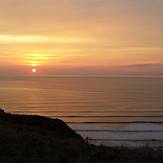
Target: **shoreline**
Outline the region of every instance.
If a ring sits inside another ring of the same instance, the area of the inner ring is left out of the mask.
[[[61,162],[76,163],[76,162],[83,163],[93,162],[96,163],[108,163],[106,162],[115,163],[115,162],[122,163],[133,163],[137,162],[150,163],[162,163],[163,159],[163,150],[160,148],[138,147],[133,148],[127,147],[114,147],[98,146],[90,144],[87,142],[78,134],[69,127],[61,120],[57,119],[53,119],[41,116],[33,115],[22,115],[6,113],[2,110],[0,110],[0,162],[11,163],[15,163],[19,162],[24,163],[28,162],[29,163],[40,162],[38,163],[48,162],[63,163]]]

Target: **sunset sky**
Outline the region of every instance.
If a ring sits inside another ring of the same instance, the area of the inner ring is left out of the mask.
[[[36,69],[35,74],[40,75],[127,75],[163,75],[163,0],[0,0],[0,7],[0,75],[32,75],[32,69]]]

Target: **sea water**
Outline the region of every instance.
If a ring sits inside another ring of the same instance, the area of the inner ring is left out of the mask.
[[[0,78],[0,106],[9,112],[21,114],[40,115],[47,116],[53,118],[59,118],[65,121],[68,125],[85,138],[87,138],[92,143],[108,145],[113,146],[117,145],[138,146],[142,145],[157,146],[162,146],[163,142],[163,78],[155,77],[14,77],[10,78]]]

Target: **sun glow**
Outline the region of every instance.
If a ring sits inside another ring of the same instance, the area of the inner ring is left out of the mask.
[[[25,63],[26,65],[34,67],[40,66],[47,63],[48,62],[50,57],[49,56],[48,54],[42,53],[29,53],[26,58]]]
[[[36,73],[37,69],[35,68],[33,68],[32,71],[34,73]]]

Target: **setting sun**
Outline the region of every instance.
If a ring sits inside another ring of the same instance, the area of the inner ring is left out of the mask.
[[[32,70],[33,74],[34,73],[37,71],[34,67]]]
[[[119,162],[131,163],[129,162],[158,163],[163,162],[163,41],[163,0],[0,0],[0,162],[53,162],[57,163],[66,162],[94,163]]]

